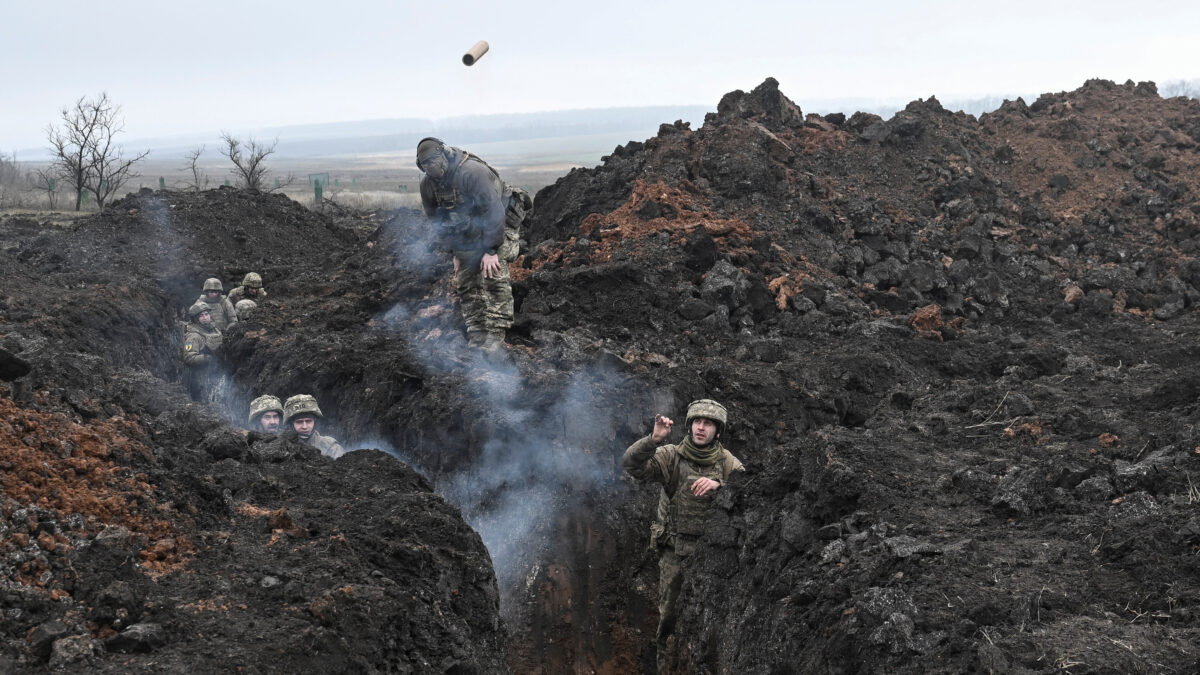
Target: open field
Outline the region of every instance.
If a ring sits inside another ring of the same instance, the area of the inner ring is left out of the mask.
[[[351,208],[386,209],[417,205],[419,173],[413,164],[412,150],[363,154],[316,157],[273,157],[268,160],[268,185],[279,185],[278,190],[306,206],[313,206],[315,198],[315,179],[328,181],[322,186],[322,198]],[[466,148],[488,160],[508,182],[534,192],[554,182],[573,168],[593,166],[618,145],[633,140],[620,134],[592,134],[575,137],[482,143]],[[199,182],[179,154],[171,151],[154,152],[139,165],[139,176],[132,179],[120,193],[134,192],[142,188],[186,190],[209,188],[237,184],[230,162],[210,146],[201,158]],[[72,212],[73,199],[68,188],[60,184],[53,209],[47,194],[28,185],[16,185],[0,191],[0,213],[14,213],[24,210]],[[45,165],[36,163],[22,163],[22,168],[33,171]],[[82,210],[95,211],[95,202],[91,198]]]

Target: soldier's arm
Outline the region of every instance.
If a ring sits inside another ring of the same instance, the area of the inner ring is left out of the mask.
[[[488,168],[475,162],[465,162],[460,169],[463,173],[462,184],[465,192],[470,195],[476,212],[475,216],[477,225],[482,231],[481,240],[486,251],[494,253],[504,242],[504,223],[506,210],[499,182]]]
[[[667,479],[667,473],[664,467],[669,464],[669,456],[672,446],[658,446],[652,436],[648,435],[636,441],[627,448],[622,458],[622,468],[637,480],[658,482],[665,484]]]
[[[183,363],[188,366],[201,366],[207,364],[212,357],[203,351],[205,343],[202,337],[193,333],[185,336]]]
[[[231,326],[237,323],[239,319],[235,309],[232,304],[227,298],[222,300],[225,306],[224,310],[227,316],[227,327]]]

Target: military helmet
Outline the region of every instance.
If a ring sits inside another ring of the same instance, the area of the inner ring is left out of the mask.
[[[710,419],[717,423],[719,431],[724,430],[728,421],[728,416],[727,409],[721,404],[711,399],[702,399],[691,402],[687,409],[685,424],[690,431],[691,424],[694,419],[700,417]]]
[[[223,285],[219,278],[209,278],[204,281],[202,289],[204,291],[223,291]]]
[[[285,410],[279,398],[271,395],[263,395],[254,399],[250,404],[248,420],[252,425],[263,413],[274,411],[282,415]]]
[[[206,303],[198,302],[190,306],[187,312],[187,314],[190,320],[197,321],[202,313],[211,311],[210,307]]]
[[[241,299],[235,305],[235,311],[239,318],[240,319],[244,318],[250,315],[257,306],[255,301],[248,299]]]
[[[263,284],[261,276],[257,273],[253,272],[248,272],[244,277],[242,283],[243,286],[254,288],[262,288]]]
[[[295,395],[288,398],[284,405],[284,424],[290,424],[293,419],[303,414],[310,414],[318,418],[323,416],[315,398],[311,395],[303,394],[305,395]]]
[[[431,137],[427,137],[419,141],[417,148],[416,161],[419,169],[422,161],[435,153],[442,151],[445,145],[443,141],[437,138]]]

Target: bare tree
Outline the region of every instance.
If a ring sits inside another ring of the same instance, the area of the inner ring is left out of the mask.
[[[196,191],[202,190],[208,187],[209,179],[206,173],[198,164],[199,157],[204,153],[206,146],[202,145],[185,154],[186,164],[184,168],[190,172],[193,178],[192,182],[188,187]]]
[[[37,169],[33,179],[33,189],[39,192],[46,192],[50,210],[56,209],[57,189],[57,175],[51,167],[46,169]]]
[[[52,165],[56,172],[75,192],[75,211],[80,209],[84,192],[91,191],[96,197],[98,205],[102,208],[109,197],[130,179],[137,176],[133,171],[133,165],[148,155],[148,150],[126,159],[122,148],[114,143],[114,137],[122,131],[124,124],[120,106],[112,102],[106,93],[93,100],[82,97],[71,107],[64,107],[60,112],[60,127],[47,127],[47,135],[54,158]]]
[[[244,143],[227,132],[222,132],[222,140],[225,145],[223,152],[235,166],[233,173],[243,187],[250,190],[261,191],[271,191],[291,182],[293,176],[289,175],[287,181],[272,188],[267,188],[266,181],[268,170],[265,163],[266,158],[275,152],[278,141],[276,138],[269,146],[251,137]]]

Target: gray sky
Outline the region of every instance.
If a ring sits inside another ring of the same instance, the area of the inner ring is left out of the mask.
[[[807,102],[844,98],[906,100],[936,95],[943,100],[1075,89],[1091,77],[1162,81],[1200,77],[1200,2],[1149,0],[1139,2],[1022,0],[985,4],[959,0],[822,2],[608,0],[583,4],[568,1],[453,1],[346,0],[325,2],[119,0],[109,2],[0,0],[0,151],[45,146],[45,129],[64,104],[105,91],[124,108],[127,139],[223,130],[239,133],[270,126],[397,117],[441,118],[459,115],[663,104],[716,104],[723,93],[752,88],[771,75],[803,109]],[[461,65],[461,54],[480,38],[489,41],[492,50],[472,68]]]

